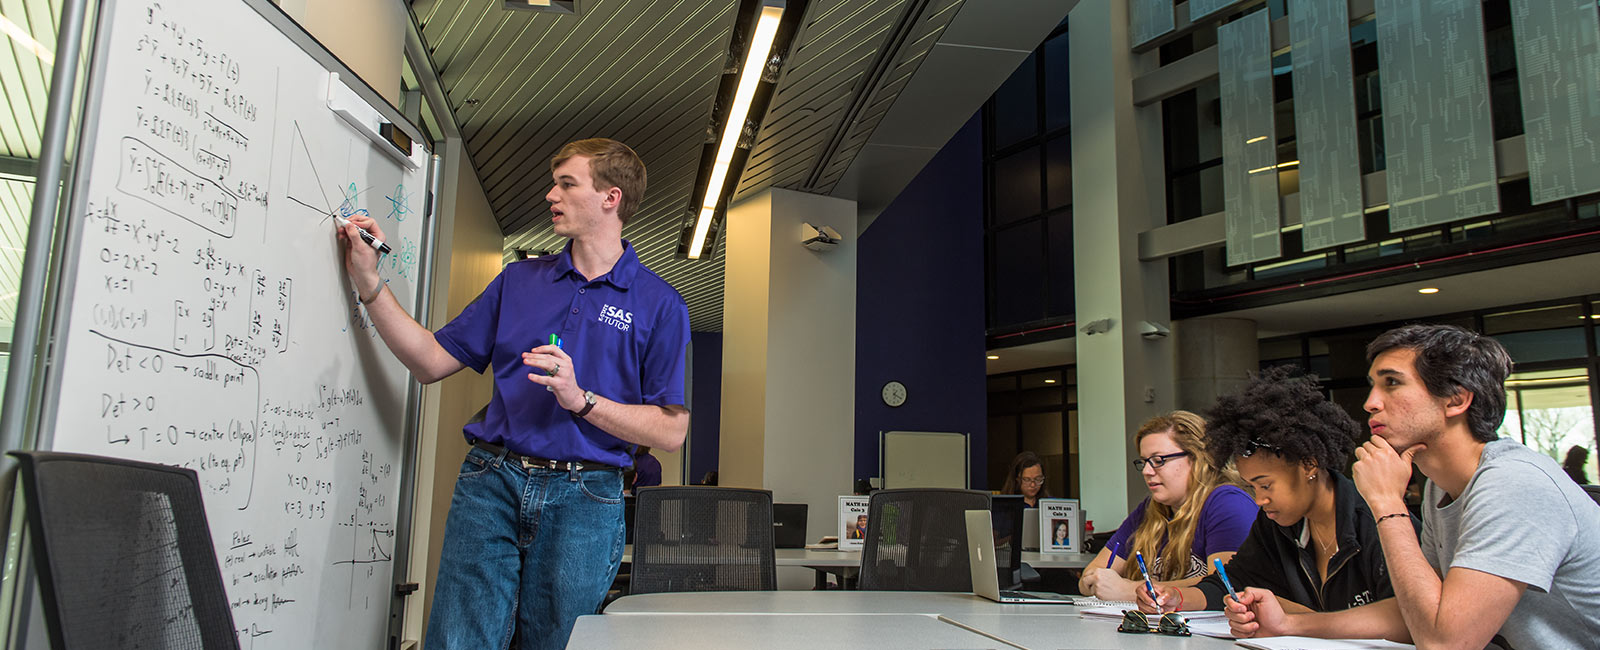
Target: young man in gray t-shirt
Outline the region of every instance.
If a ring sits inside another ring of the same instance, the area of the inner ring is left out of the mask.
[[[1430,565],[1447,578],[1452,570],[1469,569],[1527,586],[1498,632],[1515,648],[1595,647],[1600,641],[1600,507],[1551,459],[1507,437],[1485,444],[1476,472],[1455,500],[1432,481],[1425,487],[1421,548]]]
[[[1600,507],[1563,475],[1554,461],[1495,433],[1505,414],[1504,382],[1512,363],[1500,343],[1458,327],[1413,325],[1386,332],[1368,347],[1370,392],[1365,407],[1373,437],[1357,451],[1352,476],[1378,522],[1381,542],[1397,598],[1337,613],[1285,615],[1274,600],[1245,593],[1227,609],[1236,636],[1300,635],[1413,641],[1422,647],[1482,648],[1498,635],[1515,650],[1600,647]],[[1403,503],[1413,460],[1428,478],[1421,541],[1414,535]]]

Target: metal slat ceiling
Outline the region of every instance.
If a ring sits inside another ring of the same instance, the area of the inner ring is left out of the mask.
[[[737,0],[593,0],[580,3],[580,16],[504,10],[501,0],[414,0],[412,7],[462,131],[468,151],[505,237],[508,261],[516,249],[557,250],[565,243],[551,231],[544,195],[549,189],[548,158],[564,142],[587,137],[611,137],[630,144],[643,158],[650,173],[646,199],[624,231],[646,265],[678,289],[688,303],[695,331],[721,329],[724,255],[720,242],[706,261],[675,260],[681,224],[689,202],[737,9]],[[745,198],[772,186],[827,194],[962,4],[963,0],[811,0],[734,198]]]
[[[34,40],[48,54],[55,50],[61,0],[0,0],[0,17],[11,24],[0,41],[0,100],[6,105],[0,112],[0,157],[11,159],[8,168],[30,168],[39,157],[52,63],[43,59],[23,39],[9,35],[15,30]],[[8,177],[0,180],[0,329],[8,341],[15,313],[21,264],[35,184],[30,179]]]

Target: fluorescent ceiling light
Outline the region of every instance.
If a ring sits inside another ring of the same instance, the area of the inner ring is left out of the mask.
[[[741,70],[736,92],[719,143],[712,171],[696,224],[688,255],[688,259],[699,259],[702,255],[709,229],[731,164],[732,158],[749,111],[754,94],[765,68],[783,11],[782,7],[766,6],[761,10],[753,37]]]
[[[1000,357],[997,355],[987,355],[986,358],[988,360],[998,360]]]
[[[1044,383],[1048,384],[1052,384],[1056,383],[1057,380],[1053,379],[1046,379],[1045,378]]]
[[[1256,142],[1262,141],[1267,139],[1267,136],[1257,136],[1257,137],[1246,140],[1246,144],[1252,144]]]
[[[0,14],[0,30],[27,50],[31,51],[37,58],[45,64],[53,67],[54,63],[53,52],[32,37],[30,33],[4,16]]]
[[[1434,294],[1439,293],[1440,289],[1433,287],[1426,287],[1418,289],[1418,293],[1423,294]]]

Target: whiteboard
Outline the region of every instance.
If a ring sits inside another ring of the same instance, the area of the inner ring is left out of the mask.
[[[365,212],[378,221],[394,251],[380,260],[380,272],[402,304],[417,313],[431,158],[422,146],[388,152],[356,126],[366,121],[403,122],[390,106],[358,99],[375,96],[302,32],[267,3],[231,0],[114,0],[102,5],[67,223],[69,230],[55,315],[54,348],[42,418],[41,447],[173,464],[198,470],[221,569],[243,649],[386,648],[397,571],[403,481],[414,430],[410,376],[383,346],[341,268],[330,212]]]
[[[881,433],[880,452],[883,485],[886,489],[931,487],[964,489],[968,487],[969,465],[968,436],[962,433],[891,431]]]

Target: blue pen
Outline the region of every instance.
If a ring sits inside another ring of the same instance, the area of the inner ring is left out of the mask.
[[[1108,559],[1107,567],[1108,569],[1112,568],[1112,565],[1117,556],[1116,552],[1118,547],[1115,543],[1110,548],[1110,556]]]
[[[1228,592],[1227,596],[1232,596],[1237,603],[1238,599],[1237,593],[1231,585],[1223,564],[1220,560],[1214,558],[1213,563],[1218,572],[1220,578]]]
[[[1155,591],[1148,574],[1148,570],[1144,559],[1141,552],[1136,552],[1136,558],[1144,578],[1145,582],[1153,601],[1160,607],[1159,597]]]

